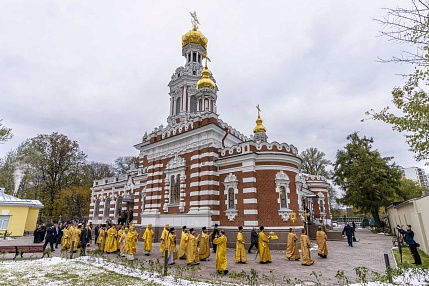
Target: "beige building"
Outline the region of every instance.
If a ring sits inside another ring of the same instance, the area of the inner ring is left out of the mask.
[[[429,195],[405,201],[397,204],[393,204],[387,208],[387,212],[390,225],[392,231],[398,232],[394,229],[398,225],[403,226],[407,225],[411,225],[414,232],[414,240],[420,244],[420,248],[425,254],[429,255],[429,220],[426,218],[429,218]]]
[[[4,234],[5,230],[13,236],[23,236],[26,231],[33,231],[36,227],[37,219],[39,214],[39,210],[44,207],[40,201],[36,200],[23,200],[7,194],[5,194],[5,189],[0,187],[0,233]]]

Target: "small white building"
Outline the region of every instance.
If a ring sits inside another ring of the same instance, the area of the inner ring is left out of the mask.
[[[395,229],[397,225],[403,226],[407,225],[411,225],[414,232],[414,240],[420,244],[420,248],[425,254],[429,255],[429,240],[428,242],[429,234],[429,195],[427,195],[422,197],[411,199],[400,203],[396,203],[391,205],[386,209],[387,211],[391,231],[397,233]]]

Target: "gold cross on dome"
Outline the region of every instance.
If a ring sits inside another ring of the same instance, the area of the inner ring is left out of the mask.
[[[192,17],[191,22],[195,31],[196,30],[198,29],[198,25],[200,24],[197,18],[197,15],[195,10],[192,14],[192,12],[189,12],[191,16]]]
[[[260,117],[260,113],[261,109],[260,110],[259,103],[256,107],[258,111],[258,117]]]

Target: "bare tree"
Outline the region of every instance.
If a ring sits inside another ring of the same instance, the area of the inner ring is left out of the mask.
[[[380,59],[384,62],[391,62],[408,63],[420,66],[428,66],[428,62],[427,58],[428,52],[427,48],[429,33],[429,1],[425,0],[410,0],[410,7],[406,8],[401,7],[391,8],[383,8],[386,12],[386,16],[380,19],[373,19],[382,25],[382,29],[380,31],[381,35],[387,37],[389,41],[392,41],[398,43],[402,43],[413,46],[413,50],[402,50],[399,57],[394,56],[391,60]]]

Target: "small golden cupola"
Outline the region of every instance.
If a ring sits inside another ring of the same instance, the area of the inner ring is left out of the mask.
[[[185,34],[182,37],[182,47],[184,47],[190,43],[194,43],[199,44],[205,49],[207,49],[208,40],[198,29],[199,22],[197,18],[196,12],[192,12],[194,13],[191,13],[193,29],[189,31]]]
[[[256,121],[256,126],[253,130],[254,134],[254,140],[259,143],[263,142],[267,142],[268,137],[267,137],[266,133],[266,129],[262,124],[263,121],[260,116],[260,111],[259,103],[256,107],[258,111],[258,117]]]
[[[213,90],[216,88],[216,84],[214,82],[211,78],[212,73],[211,72],[208,68],[208,59],[206,55],[205,58],[205,66],[203,70],[202,71],[202,75],[201,79],[197,82],[197,89],[199,90],[203,88],[209,88]]]
[[[266,129],[262,124],[263,121],[260,116],[260,110],[261,112],[259,105],[256,107],[258,111],[258,119],[257,117],[256,124],[257,124],[253,131],[254,133],[265,132],[266,132]]]

